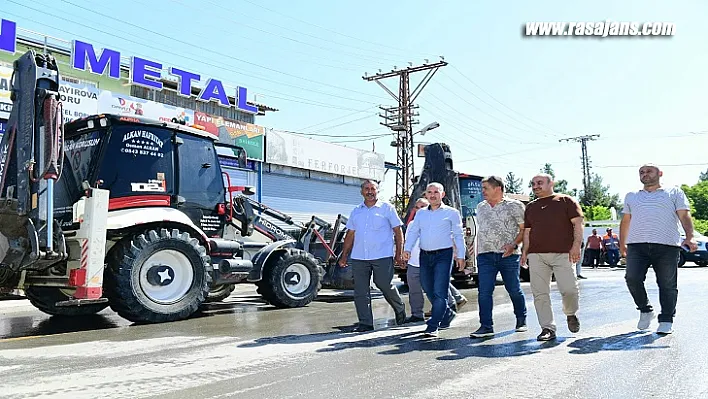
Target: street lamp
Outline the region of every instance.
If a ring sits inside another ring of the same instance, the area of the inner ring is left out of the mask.
[[[439,127],[441,125],[437,122],[432,122],[419,131],[415,133],[414,134],[414,135],[420,133],[422,137],[427,131],[432,130]]]

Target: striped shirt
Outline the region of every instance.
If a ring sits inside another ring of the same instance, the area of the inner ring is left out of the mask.
[[[641,190],[629,193],[625,196],[623,213],[631,215],[627,240],[627,244],[642,243],[651,243],[675,246],[680,246],[682,241],[681,237],[680,222],[677,214],[677,210],[689,210],[690,206],[685,193],[678,186],[668,188],[660,188],[652,192]]]

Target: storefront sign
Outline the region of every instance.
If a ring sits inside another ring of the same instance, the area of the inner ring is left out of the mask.
[[[210,115],[200,112],[194,112],[195,124],[204,127],[206,131],[218,137],[220,142],[240,146],[246,150],[248,158],[254,160],[263,162],[264,158],[264,146],[265,128],[261,126]]]
[[[80,41],[75,39],[72,43],[71,60],[71,66],[75,69],[101,75],[108,72],[108,76],[116,80],[120,80],[120,52],[108,48],[100,50],[97,53],[92,44]],[[163,64],[134,56],[131,58],[129,79],[132,84],[159,90],[164,89],[161,81]],[[215,101],[225,107],[231,107],[224,85],[219,79],[207,78],[204,87],[196,99],[204,102]],[[15,22],[3,19],[0,22],[0,50],[13,54],[17,51],[17,27]],[[178,78],[178,94],[185,97],[191,97],[192,82],[201,82],[202,77],[198,74],[172,67],[168,67],[170,77]],[[243,112],[254,114],[258,113],[258,108],[247,103],[247,88],[238,86],[234,97],[236,101],[235,108]]]
[[[266,133],[266,161],[275,164],[347,176],[372,179],[379,181],[383,180],[384,170],[384,155],[373,152],[345,147],[271,129]]]
[[[140,116],[164,122],[184,123],[189,125],[194,123],[194,111],[187,109],[168,105],[134,97],[115,93],[107,91],[101,91],[98,98],[98,113],[107,113],[125,116]]]
[[[0,119],[8,119],[12,108],[12,101],[10,100],[11,78],[13,70],[11,68],[0,66]]]
[[[76,119],[96,114],[98,107],[98,99],[100,91],[95,85],[67,76],[60,76],[60,83],[59,90],[60,98],[63,108],[64,122],[66,123]],[[8,119],[13,105],[10,99],[10,80],[13,72],[12,68],[0,66],[0,119]]]

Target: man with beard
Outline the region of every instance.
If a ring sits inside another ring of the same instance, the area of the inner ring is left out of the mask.
[[[563,311],[567,318],[568,329],[574,333],[579,331],[580,323],[576,315],[578,309],[579,291],[574,264],[580,260],[581,243],[583,239],[583,213],[577,201],[568,195],[555,193],[553,178],[548,174],[539,174],[532,179],[532,189],[537,198],[526,206],[524,221],[524,240],[523,251],[520,261],[522,266],[528,262],[531,286],[537,316],[542,329],[536,340],[547,341],[556,339],[556,326],[552,309],[550,294],[552,275],[556,278],[557,285],[562,297]]]
[[[406,319],[405,306],[397,289],[392,283],[394,272],[394,236],[395,238],[395,259],[400,262],[403,244],[402,222],[392,205],[378,199],[378,184],[371,180],[365,180],[360,187],[364,201],[353,210],[346,225],[347,230],[339,263],[340,267],[345,267],[350,254],[354,281],[354,293],[358,322],[355,332],[363,332],[375,330],[371,303],[370,284],[372,273],[374,283],[394,310],[396,325],[404,324]]]
[[[678,292],[677,285],[677,274],[680,251],[682,246],[694,253],[698,248],[693,236],[694,229],[690,212],[690,204],[684,192],[678,187],[662,187],[659,180],[664,173],[654,164],[645,164],[639,168],[640,180],[644,186],[642,190],[628,193],[624,201],[623,216],[620,226],[620,254],[626,257],[626,283],[640,314],[637,329],[642,330],[648,329],[655,315],[648,299],[644,283],[648,269],[651,265],[656,275],[661,311],[658,317],[657,334],[672,334]],[[679,220],[685,232],[685,239],[682,240],[678,226]]]

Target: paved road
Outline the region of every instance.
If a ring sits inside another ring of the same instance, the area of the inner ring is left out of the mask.
[[[80,326],[48,317],[28,307],[25,301],[0,301],[0,360],[0,398],[248,398],[436,398],[440,397],[477,398],[701,398],[708,397],[708,366],[705,329],[708,324],[708,268],[680,269],[680,292],[675,334],[666,337],[635,331],[637,314],[625,287],[622,271],[590,270],[585,273],[590,279],[581,281],[581,332],[572,335],[561,319],[556,343],[537,343],[538,330],[528,285],[524,283],[529,309],[530,332],[513,333],[513,315],[503,287],[497,287],[495,317],[498,336],[484,340],[472,340],[467,335],[477,324],[475,290],[464,291],[471,300],[449,330],[436,339],[420,337],[423,326],[384,327],[394,315],[382,299],[375,300],[375,312],[380,328],[369,334],[344,333],[355,319],[352,302],[334,292],[324,292],[321,299],[304,309],[273,310],[261,304],[247,285],[225,303],[206,307],[201,317],[169,324],[132,326],[109,311],[80,322]],[[652,301],[658,302],[654,276],[648,275]],[[553,297],[556,314],[560,315],[560,299],[556,292]]]

